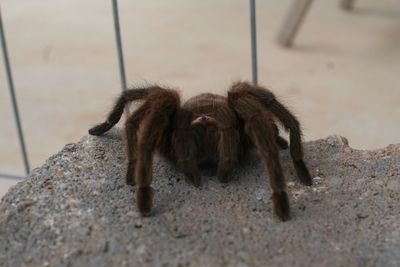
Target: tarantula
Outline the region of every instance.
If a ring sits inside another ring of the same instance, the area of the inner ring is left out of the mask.
[[[273,93],[265,88],[245,82],[239,82],[232,85],[226,97],[214,94],[207,93],[199,95],[190,99],[181,106],[179,94],[175,90],[162,88],[158,86],[151,86],[126,90],[120,96],[106,121],[90,129],[89,134],[99,136],[112,128],[120,119],[124,111],[125,105],[132,101],[143,100],[142,105],[132,114],[127,119],[125,125],[127,143],[128,163],[126,182],[130,185],[137,185],[136,202],[139,212],[144,216],[148,216],[153,205],[152,172],[152,164],[153,154],[157,152],[173,164],[183,171],[188,181],[197,187],[201,186],[202,180],[200,169],[211,166],[216,169],[219,181],[225,183],[231,179],[230,172],[246,155],[249,150],[253,147],[257,148],[261,158],[268,170],[270,185],[273,191],[272,196],[274,213],[283,221],[290,219],[290,210],[285,181],[279,158],[279,148],[284,149],[288,148],[288,142],[280,136],[275,119],[290,133],[290,152],[297,175],[301,182],[306,185],[312,185],[312,180],[303,158],[300,124],[294,115],[277,100]]]

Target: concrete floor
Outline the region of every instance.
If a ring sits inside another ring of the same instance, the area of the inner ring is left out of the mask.
[[[305,140],[310,140],[336,134],[347,136],[352,147],[373,149],[400,142],[400,127],[398,120],[400,113],[400,91],[398,77],[400,70],[400,6],[396,0],[359,0],[353,12],[346,12],[338,7],[339,1],[315,1],[292,49],[284,49],[276,44],[276,35],[292,0],[257,1],[257,11],[260,83],[269,87],[297,114],[303,124]],[[17,93],[32,168],[38,166],[69,142],[78,140],[90,126],[102,120],[119,92],[119,77],[116,56],[110,1],[46,0],[2,0],[2,10]],[[223,93],[233,81],[250,78],[250,56],[248,0],[202,0],[137,1],[119,0],[128,80],[131,85],[155,82],[180,88],[184,99],[203,91]],[[23,171],[3,66],[1,62],[0,80],[0,172],[19,173]],[[0,179],[0,195],[15,181]]]

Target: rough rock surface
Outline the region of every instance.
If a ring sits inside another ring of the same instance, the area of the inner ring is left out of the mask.
[[[0,266],[241,266],[400,266],[400,145],[391,145],[381,150],[363,151],[352,149],[344,138],[335,136],[305,144],[305,159],[314,177],[314,185],[310,187],[301,186],[297,180],[287,151],[282,151],[282,162],[287,176],[292,212],[292,220],[282,223],[275,218],[271,210],[270,192],[266,172],[257,156],[253,156],[233,173],[234,180],[226,185],[218,183],[215,177],[205,177],[205,183],[202,189],[196,189],[185,182],[181,173],[160,159],[156,160],[154,168],[155,210],[151,217],[141,218],[135,210],[135,188],[125,185],[124,179],[126,162],[122,141],[117,130],[102,137],[85,137],[78,143],[66,145],[62,151],[48,159],[43,166],[32,171],[29,177],[12,188],[3,198],[0,205]]]

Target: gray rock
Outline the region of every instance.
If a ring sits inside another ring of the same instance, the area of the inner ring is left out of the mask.
[[[333,136],[305,144],[305,159],[314,177],[314,185],[310,187],[301,186],[295,177],[288,151],[282,151],[282,162],[287,178],[292,211],[292,220],[282,223],[274,217],[271,207],[271,194],[265,169],[257,156],[253,155],[233,173],[234,180],[227,185],[218,183],[216,178],[204,176],[205,184],[200,190],[185,183],[183,175],[161,159],[156,160],[154,166],[155,209],[151,217],[141,218],[135,207],[135,188],[126,185],[124,180],[126,161],[123,143],[117,130],[102,137],[85,136],[79,143],[66,145],[61,152],[49,158],[43,166],[32,171],[29,177],[12,188],[3,198],[0,205],[0,266],[292,266],[400,266],[400,145],[391,145],[381,150],[369,151],[355,150],[348,146],[347,140],[341,137]]]

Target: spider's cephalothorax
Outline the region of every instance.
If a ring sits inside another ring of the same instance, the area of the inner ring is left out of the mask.
[[[141,214],[147,216],[152,209],[153,191],[151,187],[152,177],[152,164],[153,154],[157,152],[181,169],[189,181],[196,186],[201,186],[200,169],[204,167],[216,167],[218,179],[222,182],[228,182],[230,178],[230,172],[241,159],[246,156],[246,152],[253,147],[257,149],[268,170],[270,183],[273,192],[272,197],[275,214],[283,221],[289,219],[290,213],[285,181],[279,158],[279,148],[288,148],[288,143],[279,134],[275,121],[279,122],[290,134],[290,152],[298,177],[303,184],[312,185],[312,180],[303,159],[300,125],[296,118],[276,99],[272,92],[264,88],[244,82],[238,82],[231,87],[227,97],[211,94],[202,94],[192,98],[181,105],[178,93],[174,90],[162,88],[158,86],[151,86],[126,90],[122,93],[105,122],[98,125],[89,130],[90,135],[101,135],[113,127],[119,120],[123,113],[125,105],[134,100],[139,100],[143,101],[140,107],[131,115],[127,118],[125,126],[127,142],[128,164],[126,182],[130,185],[137,184],[137,206]]]

